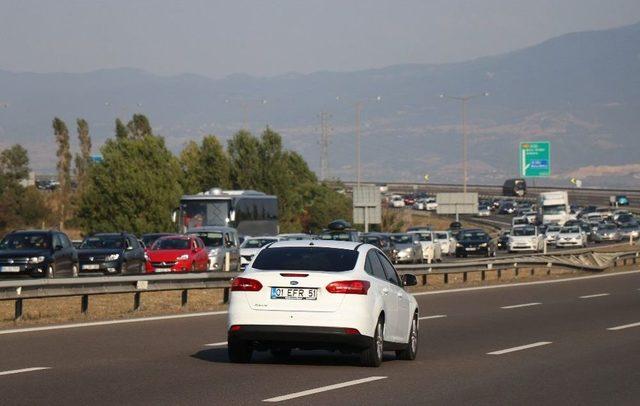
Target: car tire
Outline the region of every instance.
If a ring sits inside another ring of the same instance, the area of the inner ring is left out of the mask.
[[[53,266],[54,265],[49,265],[47,268],[45,275],[46,278],[51,279],[55,277],[55,270]]]
[[[402,360],[415,360],[417,354],[419,341],[418,340],[419,337],[418,330],[419,332],[417,314],[412,320],[411,327],[409,335],[409,340],[405,349],[396,351],[396,355],[397,359]]]
[[[377,322],[374,333],[374,337],[368,347],[361,352],[360,357],[361,365],[365,367],[378,367],[381,365],[383,356],[384,344],[383,340],[384,324],[382,317],[380,317]]]
[[[196,270],[195,262],[192,262],[190,269],[190,272],[195,272]]]
[[[127,270],[128,268],[128,264],[125,262],[123,262],[120,267],[120,275],[124,275],[128,274]]]
[[[291,354],[291,349],[289,348],[280,348],[276,349],[271,349],[271,353],[274,358],[279,361],[284,361],[288,360]]]
[[[71,277],[74,278],[80,277],[79,276],[79,268],[78,264],[74,263],[72,266],[71,273]]]
[[[228,355],[230,362],[235,363],[250,363],[253,351],[253,350],[248,341],[236,339],[228,339]]]

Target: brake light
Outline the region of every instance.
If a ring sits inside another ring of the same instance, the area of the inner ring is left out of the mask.
[[[297,273],[280,273],[281,276],[286,277],[307,277],[308,275],[309,274]]]
[[[346,328],[345,331],[346,334],[351,335],[359,335],[360,333],[358,329],[352,328]]]
[[[366,295],[371,284],[367,281],[359,280],[352,280],[350,281],[339,281],[333,282],[326,286],[326,290],[330,293],[355,294]]]
[[[240,330],[241,330],[241,326],[237,325],[233,325],[232,327],[231,325],[230,331],[232,332],[236,332]]]
[[[260,282],[254,279],[238,277],[233,280],[231,287],[231,291],[260,291],[263,286]]]

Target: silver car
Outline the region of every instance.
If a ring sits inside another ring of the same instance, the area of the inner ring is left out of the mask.
[[[622,239],[638,239],[640,236],[640,226],[637,224],[629,224],[625,225],[621,225],[619,229]]]
[[[423,260],[422,246],[418,234],[399,233],[390,234],[390,239],[394,244],[397,252],[395,261],[398,263],[421,263]]]
[[[234,228],[219,226],[206,226],[189,229],[186,234],[196,235],[203,241],[208,252],[209,260],[209,270],[214,271],[240,271],[240,259],[239,242],[237,232]]]
[[[615,224],[607,223],[599,225],[598,226],[597,230],[593,233],[592,238],[594,242],[598,243],[606,241],[620,241],[623,237],[618,228]]]

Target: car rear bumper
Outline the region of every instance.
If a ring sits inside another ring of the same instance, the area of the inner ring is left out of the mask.
[[[229,341],[234,340],[252,341],[257,348],[266,348],[283,347],[307,349],[339,349],[348,348],[357,350],[367,348],[371,343],[373,338],[347,328],[334,327],[297,326],[277,325],[235,325],[230,328],[228,335]],[[231,331],[237,327],[238,331]]]
[[[455,251],[456,255],[486,255],[488,252],[488,247],[476,247],[473,249],[474,247],[457,247]]]

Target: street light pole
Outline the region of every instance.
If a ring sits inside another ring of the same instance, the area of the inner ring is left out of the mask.
[[[471,95],[459,96],[452,96],[444,94],[440,94],[440,98],[447,98],[460,101],[462,106],[462,122],[463,144],[463,193],[467,194],[468,172],[468,138],[466,121],[467,111],[467,105],[468,101],[474,98],[482,96],[489,96],[488,92],[483,93]]]
[[[360,127],[361,113],[363,105],[363,102],[360,101],[356,103],[356,123],[355,121],[356,129],[356,157],[357,177],[356,175],[357,181],[357,187],[360,188],[361,182],[361,132]]]

